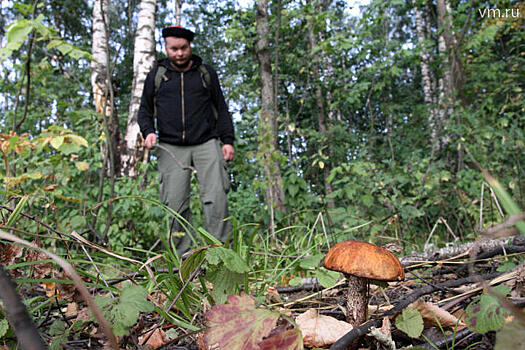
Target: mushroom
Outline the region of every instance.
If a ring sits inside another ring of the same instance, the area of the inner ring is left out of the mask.
[[[400,262],[390,251],[366,242],[354,241],[343,241],[332,247],[324,258],[324,267],[330,270],[342,272],[346,278],[348,283],[346,303],[346,308],[347,314],[346,318],[348,323],[355,327],[366,321],[366,315],[368,300],[368,280],[390,281],[403,280],[404,276],[403,268]]]

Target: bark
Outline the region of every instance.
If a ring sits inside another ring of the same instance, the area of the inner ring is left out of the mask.
[[[94,60],[91,64],[91,82],[92,90],[96,112],[102,116],[103,127],[106,139],[106,147],[103,152],[110,160],[107,164],[106,172],[111,175],[115,173],[115,170],[118,151],[120,144],[120,137],[114,103],[113,88],[111,81],[109,65],[108,32],[109,16],[108,17],[109,5],[108,0],[96,0],[93,5],[92,54]]]
[[[436,111],[434,103],[434,84],[432,80],[429,57],[425,43],[427,38],[423,21],[423,16],[419,8],[415,7],[415,18],[418,41],[420,48],[422,82],[424,95],[424,101],[428,108],[429,114],[428,118],[430,126],[436,124]]]
[[[182,6],[184,2],[183,0],[175,0],[176,12],[176,16],[175,14],[176,20],[176,24],[177,26],[181,26],[181,12]]]
[[[312,52],[317,46],[314,30],[313,16],[309,16],[307,21],[308,27],[308,33],[310,53],[312,57],[312,66],[314,87],[315,93],[316,109],[318,120],[318,129],[322,138],[321,147],[326,151],[326,155],[330,160],[330,146],[328,142],[327,129],[328,131],[323,98],[323,93],[321,83],[319,62],[320,58],[318,54],[312,55]],[[335,204],[333,199],[330,195],[332,194],[333,190],[331,183],[327,180],[330,174],[331,168],[329,164],[325,163],[322,169],[323,180],[325,192],[325,196],[328,208],[334,208]],[[320,10],[318,2],[315,3],[315,12],[321,11]]]
[[[282,186],[282,178],[279,160],[279,151],[275,148],[276,141],[273,136],[277,133],[274,129],[276,115],[273,110],[274,102],[273,80],[269,44],[269,37],[270,33],[269,26],[268,0],[258,0],[256,20],[257,36],[256,52],[259,66],[261,85],[261,111],[259,119],[260,138],[259,151],[263,157],[265,177],[267,182],[266,199],[272,214],[274,208],[285,211],[284,202],[284,192]]]
[[[436,5],[437,9],[438,27],[439,32],[438,45],[439,54],[442,58],[441,77],[438,82],[439,88],[439,110],[436,123],[433,126],[434,133],[432,137],[434,149],[441,148],[450,142],[450,136],[438,136],[443,129],[447,120],[454,112],[454,106],[456,97],[461,87],[463,79],[463,74],[460,61],[456,54],[457,44],[455,35],[452,29],[450,6],[447,0],[437,0]]]
[[[144,154],[144,148],[142,144],[142,138],[137,120],[144,83],[148,73],[153,67],[155,63],[155,39],[154,32],[155,26],[156,0],[141,0],[140,9],[138,16],[137,29],[135,34],[134,51],[133,68],[134,74],[125,141],[126,145],[126,151],[121,153],[121,174],[124,176],[136,177],[138,174],[138,165]]]

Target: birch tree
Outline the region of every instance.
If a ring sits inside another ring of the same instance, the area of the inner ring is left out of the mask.
[[[274,86],[269,45],[269,40],[270,30],[268,8],[268,0],[258,0],[257,4],[256,23],[257,36],[256,51],[259,67],[261,86],[261,110],[259,120],[260,143],[259,150],[263,158],[264,168],[264,172],[267,184],[266,193],[266,201],[271,211],[273,230],[273,208],[284,210],[284,192],[282,186],[282,178],[279,160],[280,153],[275,147],[276,140],[273,139],[277,132],[274,128],[276,116],[273,109],[274,103]]]
[[[317,45],[316,37],[314,29],[314,15],[308,15],[307,20],[307,24],[309,44],[309,53],[312,59],[312,66],[313,82],[315,94],[316,111],[318,122],[318,130],[322,139],[321,146],[321,150],[325,152],[325,156],[330,160],[330,150],[327,138],[327,124],[324,100],[321,82],[320,67],[319,68],[320,55],[314,52]],[[331,168],[328,163],[318,163],[323,165],[321,167],[323,178],[324,188],[327,199],[328,208],[334,208],[335,206],[334,200],[329,196],[333,191],[331,184],[328,180],[330,174]],[[314,12],[318,14],[321,9],[317,0],[314,6]]]
[[[133,70],[133,80],[126,135],[125,137],[126,147],[126,152],[122,152],[121,159],[122,171],[122,175],[133,177],[137,176],[137,166],[144,153],[144,149],[142,146],[142,138],[137,120],[144,83],[148,73],[153,67],[155,63],[155,38],[154,34],[155,26],[156,0],[141,0],[134,45]]]
[[[109,60],[108,35],[109,16],[108,14],[109,4],[108,0],[95,0],[93,7],[92,48],[92,55],[94,59],[91,64],[91,84],[95,107],[96,112],[101,116],[106,142],[106,149],[104,152],[107,156],[108,162],[106,162],[110,175],[115,175],[116,158],[117,150],[119,143],[119,137],[118,122],[114,108],[114,92],[111,86]]]

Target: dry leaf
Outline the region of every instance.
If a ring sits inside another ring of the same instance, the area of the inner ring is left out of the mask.
[[[139,338],[139,343],[142,344],[143,340],[149,337],[149,338],[144,345],[145,345],[152,349],[157,349],[166,344],[169,342],[169,339],[165,332],[160,328],[158,328],[153,331],[153,333],[150,338],[149,335],[150,335],[149,331],[144,335],[140,337]]]
[[[42,279],[51,276],[51,273],[53,265],[51,262],[46,262],[44,263],[39,263],[32,265],[33,269],[33,277],[36,279]],[[45,260],[49,259],[49,256],[43,252],[32,249],[27,249],[25,256],[27,262],[33,262],[38,261]],[[42,244],[37,240],[31,242],[42,249]]]
[[[347,333],[353,328],[348,322],[341,321],[329,316],[319,315],[316,309],[310,309],[297,317],[296,320],[297,325],[302,332],[304,345],[308,347],[327,347],[331,345]]]
[[[240,296],[236,295],[230,295],[227,299],[229,304],[221,304],[213,306],[213,308],[205,314],[206,320],[206,324],[209,328],[204,332],[204,336],[202,340],[205,350],[214,344],[219,344],[220,348],[224,350],[233,349],[259,349],[257,344],[270,334],[271,330],[274,328],[279,317],[279,313],[274,312],[264,309],[257,309],[255,299],[243,293]]]
[[[417,301],[408,306],[411,308],[413,308],[419,311],[423,319],[425,327],[436,327],[440,325],[443,327],[447,327],[464,326],[465,324],[456,317],[448,312],[440,308],[436,305],[431,303],[421,301]]]
[[[0,253],[1,261],[2,265],[7,266],[14,264],[16,259],[22,256],[22,254],[23,248],[17,245],[13,244],[6,244],[0,243]]]
[[[78,304],[74,302],[70,303],[68,303],[66,312],[65,313],[66,317],[73,317],[77,316],[79,312],[78,309]]]
[[[44,282],[40,285],[44,288],[46,296],[49,298],[55,296],[56,287],[56,283],[54,282]]]

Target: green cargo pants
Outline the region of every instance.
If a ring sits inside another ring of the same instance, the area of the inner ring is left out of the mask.
[[[230,186],[230,182],[220,144],[218,139],[212,139],[202,144],[189,146],[180,146],[162,143],[163,146],[170,150],[171,154],[160,148],[157,149],[161,200],[166,205],[178,213],[191,223],[190,198],[190,192],[191,170],[181,168],[190,166],[196,169],[196,176],[198,181],[201,200],[203,205],[204,223],[205,229],[219,240],[224,242],[231,230],[231,222],[223,220],[229,216],[227,197]],[[173,242],[179,256],[190,248],[191,240],[186,233],[183,238],[175,238]],[[175,218],[171,221],[171,232],[186,232]]]

